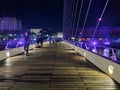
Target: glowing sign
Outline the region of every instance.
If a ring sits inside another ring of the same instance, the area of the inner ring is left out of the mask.
[[[6,52],[7,57],[11,56],[10,55],[10,53],[8,52]]]
[[[110,66],[109,64],[108,69],[109,74],[113,74],[114,68],[111,64]]]

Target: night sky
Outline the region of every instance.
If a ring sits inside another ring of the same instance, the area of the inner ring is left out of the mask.
[[[28,28],[46,28],[50,30],[51,31],[57,32],[58,31],[62,31],[63,13],[63,0],[0,0],[0,16],[11,16],[15,17],[23,22],[23,25]],[[101,24],[103,26],[120,26],[120,0],[109,0],[109,2],[105,12],[102,19]],[[103,8],[107,0],[92,0],[92,5],[90,9],[90,10],[86,24],[86,26],[95,26]],[[82,24],[85,16],[86,11],[85,11],[87,7],[89,0],[84,0],[84,6],[82,12],[82,18],[81,20]]]
[[[103,15],[103,17],[101,21],[100,26],[120,26],[120,0],[109,0],[109,2]],[[107,0],[92,0],[91,6],[89,12],[86,23],[86,26],[95,27],[101,14]],[[80,27],[84,26],[83,25],[83,21],[84,23],[86,13],[88,6],[90,0],[83,0],[84,2],[83,6],[82,11],[80,22],[81,26]]]
[[[49,29],[49,30],[54,32],[61,31],[62,31],[62,27],[63,13],[63,0],[0,0],[0,16],[10,16],[15,17],[20,20],[22,21],[23,25],[27,28],[44,28]]]
[[[103,15],[102,21],[101,22],[101,26],[120,26],[120,0],[109,0],[109,2]],[[96,20],[97,21],[100,16],[104,6],[107,0],[97,0],[93,0],[94,2],[92,2],[92,8],[90,9],[92,9],[90,13],[95,14],[93,16],[94,20]],[[95,4],[96,8],[95,8],[93,3],[96,1],[97,1],[96,6]],[[92,11],[93,10],[95,11]],[[95,15],[97,16],[94,16]]]

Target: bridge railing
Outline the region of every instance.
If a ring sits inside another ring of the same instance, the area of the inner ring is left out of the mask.
[[[7,50],[20,47],[24,46],[24,39],[21,39],[17,40],[10,40],[2,41],[4,40],[0,41],[0,51],[5,50]],[[34,44],[36,43],[31,40],[30,44]]]
[[[97,67],[107,74],[111,77],[116,81],[119,83],[120,83],[120,66],[119,57],[118,59],[119,54],[116,54],[120,52],[118,49],[111,48],[100,46],[95,44],[93,45],[86,43],[77,42],[75,43],[76,42],[67,41],[63,41],[62,43],[61,41],[61,46],[65,46],[64,47],[69,49],[73,49],[81,55],[87,60],[94,64]]]
[[[24,53],[24,47],[22,46],[20,47],[18,47],[5,50],[0,51],[0,61],[12,56],[19,54]],[[31,44],[29,47],[30,50],[34,48],[35,46],[35,44]]]
[[[105,46],[99,45],[95,43],[91,43],[81,42],[77,41],[79,42],[70,41],[66,41],[68,42],[82,48],[87,50],[91,52],[106,58],[115,62],[120,63],[120,49],[117,49]]]

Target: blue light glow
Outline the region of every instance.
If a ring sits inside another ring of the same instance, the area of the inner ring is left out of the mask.
[[[94,45],[96,45],[98,43],[94,41],[94,42],[91,43]]]
[[[105,45],[109,45],[111,43],[107,41],[106,43],[105,41]]]
[[[23,44],[23,42],[21,41],[17,42],[20,44]]]

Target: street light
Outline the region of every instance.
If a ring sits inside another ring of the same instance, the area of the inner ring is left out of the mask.
[[[103,19],[101,18],[97,19],[100,21]]]

